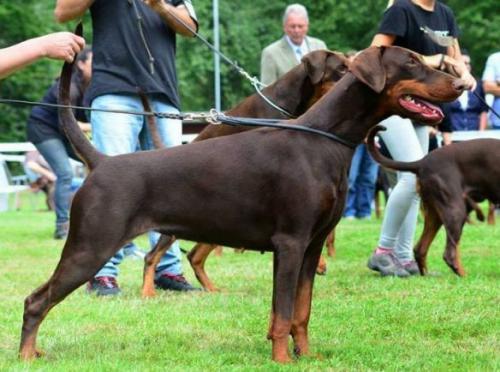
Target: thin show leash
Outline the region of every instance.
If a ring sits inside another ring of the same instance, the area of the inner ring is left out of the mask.
[[[283,121],[279,119],[260,119],[228,116],[213,109],[208,113],[203,113],[199,114],[193,113],[181,113],[177,114],[141,111],[113,110],[93,108],[89,107],[35,102],[23,100],[7,99],[0,98],[0,103],[6,103],[36,106],[43,106],[57,108],[66,108],[89,111],[148,116],[153,116],[159,118],[163,118],[186,121],[203,120],[213,125],[224,124],[234,126],[267,127],[281,129],[286,129],[309,133],[324,137],[344,145],[353,149],[357,146],[357,144],[339,137],[334,134],[313,128],[301,125],[279,124]]]
[[[494,108],[489,105],[488,104],[477,92],[473,91],[472,93],[489,109],[492,113],[500,119],[500,115],[499,114]]]
[[[260,91],[267,86],[259,81],[255,76],[253,77],[235,62],[229,58],[214,46],[204,37],[191,27],[174,13],[171,11],[170,15],[179,23],[195,36],[211,50],[219,56],[236,71],[250,82],[259,96],[269,105],[289,118],[295,118],[295,116],[283,108],[273,102]],[[147,52],[150,64],[154,63],[154,59],[151,54],[150,50],[144,36],[142,21],[142,17],[140,15],[134,0],[128,0],[129,4],[133,4],[135,13],[137,18],[139,31]]]

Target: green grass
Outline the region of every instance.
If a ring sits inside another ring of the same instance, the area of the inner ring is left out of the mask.
[[[38,346],[47,353],[45,357],[30,364],[18,361],[17,354],[24,299],[31,291],[48,279],[59,258],[63,243],[51,239],[53,228],[53,213],[32,211],[28,205],[23,211],[0,213],[0,371],[205,371],[234,370],[366,371],[427,370],[440,371],[500,371],[499,262],[499,228],[480,224],[466,226],[462,241],[462,257],[468,276],[462,280],[452,274],[441,259],[444,243],[442,231],[431,248],[429,265],[432,275],[407,279],[381,278],[366,269],[365,263],[378,237],[380,221],[343,221],[338,228],[336,259],[329,259],[328,275],[316,279],[310,331],[311,350],[317,356],[304,358],[288,366],[279,366],[270,361],[270,343],[265,339],[270,308],[272,271],[271,255],[252,252],[237,255],[227,248],[222,257],[211,257],[208,262],[208,270],[215,282],[224,289],[221,293],[175,294],[161,293],[157,298],[144,301],[139,297],[142,262],[128,259],[121,266],[120,284],[124,294],[118,298],[105,299],[88,296],[82,287],[52,310],[40,329]],[[184,256],[184,267],[189,280],[195,282]],[[138,242],[145,248],[146,240],[142,237]],[[182,242],[183,247],[190,248],[192,243]]]

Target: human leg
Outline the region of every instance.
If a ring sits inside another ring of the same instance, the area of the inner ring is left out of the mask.
[[[91,115],[91,121],[94,146],[100,151],[108,155],[116,155],[134,152],[138,146],[138,142],[139,134],[142,128],[143,120],[141,116],[93,111]],[[97,289],[99,294],[115,294],[119,292],[118,288],[114,279],[118,274],[118,266],[124,258],[124,252],[122,248],[103,266],[95,276],[90,289]],[[97,97],[92,103],[92,108],[105,109],[113,108],[119,110],[138,111],[142,110],[142,104],[138,98],[130,95],[126,95],[111,94]],[[125,247],[129,245],[134,243],[128,243]]]
[[[362,150],[363,145],[358,145],[355,150],[351,163],[348,179],[348,194],[346,200],[346,206],[344,212],[344,217],[349,218],[353,218],[357,213],[356,207],[357,205],[357,180],[359,175],[359,171],[362,159]]]
[[[398,244],[398,255],[412,257],[411,242],[408,248],[408,237],[414,234],[416,222],[415,207],[418,212],[419,197],[416,192],[416,178],[414,174],[407,172],[402,172],[399,176],[398,182],[389,197],[386,208],[377,250],[370,259],[368,266],[372,269],[380,272],[385,275],[407,276],[411,274],[404,269],[395,254],[395,249],[397,245],[399,234],[403,233],[401,243],[405,239],[406,244]],[[392,116],[381,123],[389,129],[382,134],[385,143],[393,158],[400,161],[414,161],[422,158],[427,150],[427,144],[423,147],[421,141],[425,142],[425,137],[419,128],[415,128],[410,120],[404,119],[397,116]],[[404,250],[409,248],[409,253]],[[405,225],[404,231],[401,229]]]
[[[181,255],[180,247],[178,241],[174,241],[169,248],[161,258],[156,268],[155,279],[157,286],[163,289],[186,291],[195,289],[185,279],[182,274]],[[159,134],[163,143],[168,147],[177,146],[182,144],[182,121],[165,118],[158,118],[156,122]],[[154,111],[175,114],[179,113],[178,109],[172,106],[162,97],[154,95],[149,97]],[[142,149],[153,149],[154,146],[150,132],[145,124],[142,131],[140,140]],[[160,234],[154,232],[149,232],[149,238],[152,250],[157,244]]]
[[[54,198],[56,218],[56,227],[54,235],[54,239],[65,239],[67,235],[68,231],[69,212],[71,197],[71,185],[73,174],[69,158],[62,140],[56,138],[52,138],[42,142],[34,144],[50,166],[57,178],[56,180]]]
[[[377,179],[378,165],[372,158],[364,144],[362,145],[362,159],[359,171],[357,186],[357,202],[358,204],[356,218],[370,218],[371,214],[371,205],[374,197],[375,185]]]

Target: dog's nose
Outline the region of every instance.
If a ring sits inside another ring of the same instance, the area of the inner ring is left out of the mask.
[[[467,87],[466,83],[464,80],[460,79],[455,79],[453,82],[453,86],[456,90],[461,92],[465,90]]]

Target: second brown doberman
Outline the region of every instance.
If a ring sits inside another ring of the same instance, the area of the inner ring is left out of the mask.
[[[316,50],[304,56],[300,64],[295,67],[271,85],[262,90],[262,94],[275,104],[295,117],[300,116],[329,90],[348,71],[348,59],[341,53],[325,50]],[[258,118],[287,119],[285,115],[265,101],[260,95],[256,93],[246,99],[224,114],[231,116]],[[188,254],[188,259],[198,280],[207,291],[216,291],[217,289],[205,271],[205,262],[210,253],[219,246],[212,244],[198,242]],[[192,142],[197,142],[213,138],[231,135],[256,128],[249,126],[233,126],[222,124],[215,125],[209,124]],[[143,297],[151,297],[155,294],[153,281],[154,273],[154,267],[159,261],[164,252],[159,249],[152,252],[145,257],[144,282],[142,291]],[[317,267],[317,273],[322,274],[326,273],[327,263],[322,255]],[[154,119],[150,117],[149,126],[151,133],[157,133]],[[162,148],[158,133],[153,138],[156,148]],[[327,241],[328,253],[331,257],[333,251],[333,247],[329,240]],[[143,104],[147,112],[150,110],[149,102],[143,97]],[[168,238],[164,237],[163,243],[171,242]],[[206,177],[200,173],[199,178]],[[169,244],[163,244],[164,248]]]
[[[278,362],[291,362],[288,343],[291,335],[297,357],[309,353],[308,327],[316,268],[326,236],[340,220],[344,207],[347,190],[347,175],[355,145],[363,141],[369,129],[388,116],[396,114],[426,123],[435,124],[443,118],[442,112],[429,103],[455,100],[462,92],[465,85],[461,80],[426,66],[420,55],[399,47],[380,48],[372,47],[359,54],[351,64],[349,72],[325,95],[303,115],[296,119],[296,123],[336,136],[353,144],[348,146],[327,136],[286,129],[263,128],[168,149],[110,156],[98,152],[81,132],[71,110],[66,108],[60,110],[60,122],[71,143],[90,169],[88,177],[75,195],[71,209],[70,228],[59,263],[49,280],[26,298],[20,347],[20,358],[31,359],[41,354],[35,347],[39,326],[50,310],[77,288],[89,280],[125,243],[150,230],[157,230],[172,241],[174,237],[260,251],[273,252],[273,283],[272,306],[268,335],[272,343],[272,359]],[[60,84],[60,103],[68,104],[71,72],[71,65],[65,63]],[[405,101],[404,96],[414,96],[420,103],[410,108]]]
[[[465,272],[460,259],[459,245],[464,225],[470,212],[475,210],[480,220],[484,220],[484,215],[476,204],[486,199],[493,203],[500,203],[500,140],[492,139],[481,139],[466,141],[445,146],[431,152],[422,159],[414,162],[401,162],[392,160],[384,156],[379,152],[374,143],[374,136],[384,127],[376,127],[370,131],[368,142],[369,149],[374,159],[383,166],[400,171],[405,171],[415,173],[418,179],[417,188],[421,198],[425,219],[423,232],[414,249],[415,257],[422,275],[427,272],[426,258],[430,246],[441,226],[446,230],[446,246],[443,258],[449,267],[460,276],[464,276]]]

